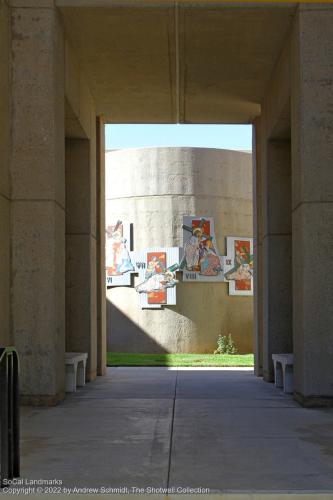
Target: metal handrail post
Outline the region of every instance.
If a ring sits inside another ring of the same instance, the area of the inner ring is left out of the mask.
[[[0,487],[3,487],[5,479],[12,479],[19,476],[20,472],[20,457],[19,444],[20,440],[19,431],[20,423],[19,410],[19,362],[17,353],[15,349],[11,347],[9,348],[0,348],[0,418],[1,452]]]

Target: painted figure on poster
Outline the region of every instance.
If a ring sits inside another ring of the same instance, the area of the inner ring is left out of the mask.
[[[251,280],[253,273],[253,257],[250,253],[249,242],[245,241],[235,240],[235,252],[234,265],[232,269],[225,273],[225,278],[228,280],[242,281],[243,280]],[[245,283],[244,285],[246,289],[251,289],[251,283]]]
[[[202,232],[201,228],[196,228],[190,233],[192,233],[189,239],[185,243],[184,247],[184,251],[185,257],[184,264],[187,270],[192,271],[197,271],[200,269],[199,265],[200,257],[200,253],[202,253]]]
[[[229,295],[253,295],[253,239],[245,237],[244,238],[238,237],[227,237],[227,254],[224,265],[225,272],[224,274],[225,280],[229,282]]]
[[[163,275],[167,267],[167,255],[165,251],[160,252],[148,251],[146,255],[146,262],[147,266],[145,276],[145,282],[151,280],[150,286],[148,283],[148,288],[151,286],[156,288],[147,292],[146,298],[149,305],[166,304],[167,300],[167,294],[166,287],[163,286],[164,282],[163,277],[159,276],[158,277],[155,275]]]
[[[213,277],[218,278],[223,281],[221,259],[216,249],[213,228],[213,218],[204,218],[184,217],[184,223],[186,219],[192,225],[183,224],[184,240],[184,255],[181,264],[181,268],[185,274],[185,280],[190,280],[194,279],[197,281],[208,280]],[[190,233],[190,237],[185,237],[186,233]],[[188,270],[191,274],[187,273]]]
[[[203,248],[202,257],[201,255],[199,263],[200,265],[200,274],[204,276],[216,276],[222,271],[220,259],[216,252],[211,238],[207,239]]]
[[[150,260],[148,260],[147,264],[147,268],[145,274],[145,278],[146,280],[154,275],[158,273],[162,273],[165,269],[165,256],[163,253],[161,256],[153,255]]]
[[[156,273],[154,274],[150,273],[148,278],[144,282],[139,284],[136,288],[137,293],[148,293],[163,290],[167,288],[173,287],[179,282],[176,278],[176,274],[175,272],[178,267],[176,264],[160,273]]]
[[[176,272],[179,268],[179,247],[173,247],[171,248],[155,248],[147,249],[136,254],[135,261],[135,265],[139,275],[139,283],[136,288],[140,298],[140,304],[142,308],[151,308],[155,309],[160,308],[166,305],[176,305],[176,285],[178,281],[176,278]]]
[[[128,250],[126,246],[126,238],[123,237],[123,222],[118,220],[115,226],[109,226],[106,231],[107,235],[106,242],[106,262],[107,274],[110,276],[118,276],[128,272],[134,271],[134,267],[132,264]]]

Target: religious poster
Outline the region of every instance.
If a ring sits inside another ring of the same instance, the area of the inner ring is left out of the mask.
[[[107,226],[106,231],[106,282],[107,286],[127,286],[131,284],[131,272],[134,272],[134,267],[131,261],[130,252],[130,243],[131,235],[130,224],[118,220],[115,224]]]
[[[183,216],[183,254],[180,267],[183,273],[183,281],[198,282],[220,282],[224,281],[223,268],[223,258],[219,254],[215,237],[214,224],[214,219],[210,217]]]
[[[224,272],[225,280],[229,282],[229,295],[253,295],[253,238],[237,237],[227,237],[227,255],[224,260]]]
[[[134,259],[135,267],[139,274],[139,284],[135,287],[140,297],[140,304],[142,308],[160,308],[165,305],[176,305],[176,285],[178,281],[176,278],[176,272],[179,266],[179,248],[174,247],[172,248],[156,248],[148,249],[136,254]]]

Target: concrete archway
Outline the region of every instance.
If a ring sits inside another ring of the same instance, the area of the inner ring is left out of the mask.
[[[189,123],[255,123],[257,223],[257,330],[265,341],[257,341],[257,373],[260,373],[260,360],[273,348],[290,349],[290,340],[284,344],[292,310],[292,328],[295,359],[295,398],[305,405],[332,404],[332,324],[331,283],[332,197],[332,142],[329,135],[331,127],[332,37],[331,31],[333,12],[331,4],[233,4],[225,2],[116,2],[109,0],[2,0],[0,14],[3,70],[1,74],[1,121],[3,133],[0,151],[4,173],[1,188],[2,273],[1,294],[2,341],[15,343],[21,353],[23,381],[22,388],[26,401],[53,404],[64,396],[65,324],[77,329],[75,304],[88,309],[88,323],[82,341],[90,350],[90,377],[103,372],[105,337],[103,280],[100,271],[103,266],[103,168],[102,139],[104,122]],[[288,223],[292,230],[270,210],[266,221],[268,204],[283,192],[278,171],[282,164],[290,163],[289,148],[279,147],[274,142],[279,135],[276,128],[285,126],[289,108],[291,125],[291,194],[286,205],[273,201],[274,207],[288,208]],[[75,280],[81,274],[83,286],[71,283],[70,305],[65,310],[66,240],[72,244],[81,237],[85,254],[75,262],[67,251],[67,266]],[[83,159],[86,198],[82,205],[78,201],[77,185],[65,180],[65,135],[68,140],[71,162],[69,174],[75,176]],[[279,279],[287,263],[290,272],[290,238],[292,242],[292,298],[282,290],[290,282]],[[276,277],[274,251],[283,246],[282,240],[289,242]],[[273,325],[275,318],[283,318],[283,335]],[[272,375],[268,360],[262,359],[269,379]],[[268,288],[282,294],[283,300],[268,292]],[[262,171],[274,176],[263,179]],[[77,219],[75,205],[81,207]]]

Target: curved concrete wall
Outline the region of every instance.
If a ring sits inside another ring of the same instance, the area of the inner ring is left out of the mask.
[[[252,236],[252,162],[250,153],[213,149],[189,148],[145,148],[111,151],[106,153],[106,225],[119,218],[134,223],[134,249],[138,250],[154,246],[182,246],[182,215],[212,216],[215,220],[215,233],[220,254],[225,255],[225,236]],[[177,288],[177,305],[160,310],[140,310],[137,294],[132,287],[120,287],[107,290],[108,332],[108,350],[119,352],[169,352],[212,353],[216,347],[216,341],[219,334],[231,333],[241,353],[252,352],[252,297],[228,296],[228,283],[178,283]]]

